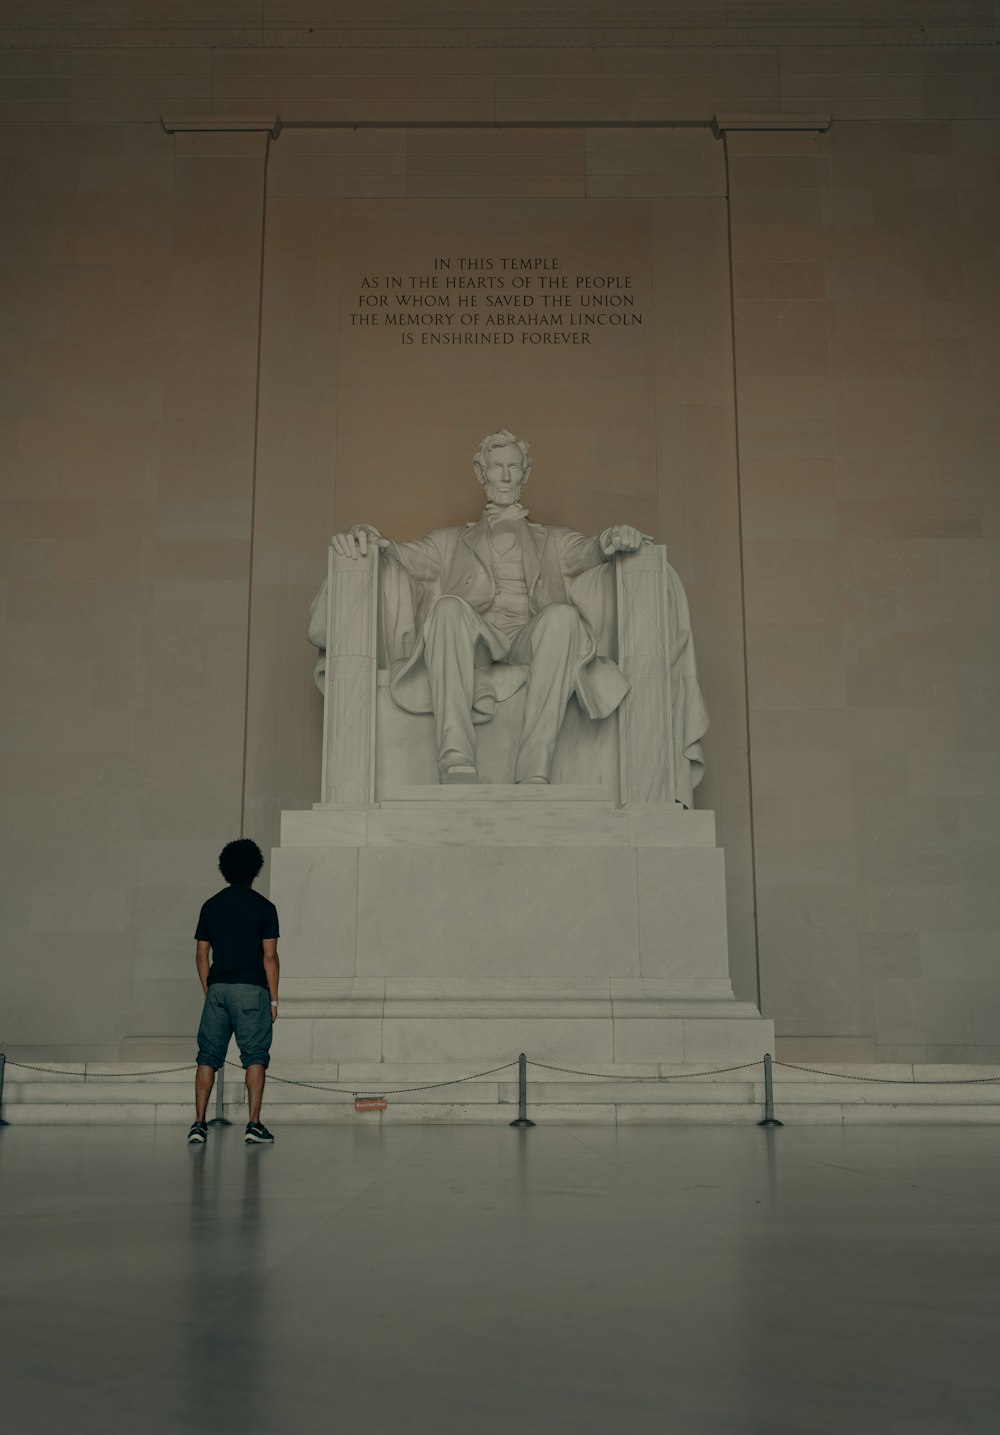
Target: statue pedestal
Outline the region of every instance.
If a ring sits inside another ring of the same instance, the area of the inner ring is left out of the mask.
[[[602,787],[478,786],[452,788],[435,786],[389,789],[377,806],[325,806],[283,814],[281,846],[272,852],[271,894],[281,917],[282,1000],[274,1047],[275,1061],[338,1063],[340,1082],[373,1090],[383,1085],[472,1073],[527,1054],[531,1060],[611,1074],[651,1062],[710,1067],[755,1060],[773,1048],[773,1024],[733,997],[727,966],[724,855],[715,845],[714,814],[658,804],[617,807]]]

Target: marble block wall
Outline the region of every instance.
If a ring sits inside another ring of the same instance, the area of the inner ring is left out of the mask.
[[[5,967],[2,1034],[6,1048],[113,1058],[128,1036],[172,1035],[189,1026],[199,1007],[191,976],[193,920],[214,875],[214,854],[241,822],[254,426],[265,140],[258,136],[171,136],[150,124],[1,124],[3,344],[2,489],[2,679],[0,683],[0,884],[12,958]]]
[[[190,976],[192,910],[214,883],[214,851],[243,824],[266,844],[281,808],[308,806],[317,793],[320,727],[301,624],[334,522],[360,517],[341,452],[339,313],[344,213],[370,202],[606,200],[645,208],[656,302],[652,417],[656,478],[633,491],[686,581],[713,720],[710,790],[726,852],[734,980],[772,1016],[786,1055],[947,1060],[1000,1057],[1000,916],[997,911],[997,365],[1000,77],[994,7],[962,0],[718,4],[596,5],[587,0],[544,0],[514,12],[477,0],[359,6],[346,0],[233,0],[207,6],[18,0],[0,14],[0,887],[10,935],[0,1045],[54,1055],[104,1057],[189,1030],[198,1003]],[[574,521],[596,521],[617,491],[559,489]],[[822,111],[833,117],[825,135],[780,129]],[[715,115],[758,116],[760,130],[710,129]],[[165,134],[161,116],[201,117],[192,130]],[[268,142],[268,115],[295,127]]]
[[[997,381],[1000,376],[1000,122],[953,120],[841,120],[824,135],[728,135],[755,843],[762,992],[786,1053],[842,1059],[994,1059],[1000,1055],[1000,884],[997,880],[1000,664]],[[832,53],[815,59],[826,94],[839,94],[855,61]],[[913,76],[914,58],[886,56],[881,78]],[[872,90],[878,73],[872,68],[848,78]]]

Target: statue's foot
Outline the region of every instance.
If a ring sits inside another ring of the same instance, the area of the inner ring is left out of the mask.
[[[478,784],[478,774],[476,768],[471,765],[454,765],[441,769],[440,780],[443,785],[466,784]]]
[[[532,776],[534,777],[523,778],[518,780],[518,785],[538,784],[543,785],[549,785],[549,778],[542,776]]]

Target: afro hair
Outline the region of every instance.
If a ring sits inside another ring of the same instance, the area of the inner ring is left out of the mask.
[[[250,838],[241,838],[228,843],[223,849],[219,858],[219,869],[228,884],[240,886],[250,886],[258,875],[263,865],[263,855],[258,845]]]

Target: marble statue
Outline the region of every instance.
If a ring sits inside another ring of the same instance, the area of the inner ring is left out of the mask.
[[[690,811],[704,767],[702,740],[708,726],[683,586],[661,546],[630,525],[611,527],[596,537],[532,521],[521,502],[530,469],[529,447],[505,429],[484,439],[473,460],[486,505],[476,521],[396,543],[365,522],[335,536],[327,551],[326,578],[310,609],[309,640],[320,653],[314,674],[323,697],[322,787],[312,810],[282,813],[282,846],[272,854],[272,898],[291,909],[302,992],[296,1015],[310,1020],[318,1051],[339,1051],[389,1089],[418,1080],[422,1064],[500,1063],[519,1047],[562,1065],[671,1062],[755,1061],[773,1042],[773,1026],[733,996],[728,974],[725,872],[711,811]],[[497,900],[498,882],[517,900]]]
[[[594,630],[572,596],[573,580],[623,553],[633,553],[652,540],[631,525],[615,525],[593,538],[566,527],[533,523],[519,500],[533,463],[528,444],[504,429],[485,437],[472,461],[487,502],[479,519],[460,528],[437,529],[415,542],[394,542],[365,522],[333,538],[333,551],[342,558],[363,557],[374,543],[389,560],[386,603],[394,607],[392,567],[409,579],[416,594],[416,624],[409,652],[393,668],[389,685],[394,699],[406,712],[434,714],[441,783],[477,783],[475,724],[490,719],[497,703],[525,687],[524,715],[514,774],[515,783],[548,784],[554,749],[569,699],[574,693],[582,709],[592,720],[606,717],[618,707],[631,686],[613,659],[599,655]]]

